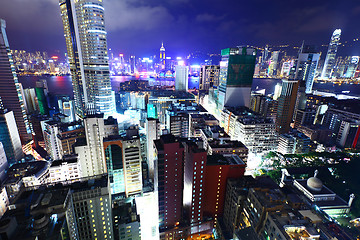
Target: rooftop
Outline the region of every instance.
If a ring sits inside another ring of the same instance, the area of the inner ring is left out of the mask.
[[[240,159],[240,157],[234,154],[223,155],[219,154],[215,154],[211,155],[208,155],[207,158],[207,165],[244,165],[245,167],[245,163]]]

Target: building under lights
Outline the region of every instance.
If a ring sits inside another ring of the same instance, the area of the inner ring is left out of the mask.
[[[12,111],[15,118],[16,124],[22,143],[24,143],[31,139],[31,127],[28,118],[27,118],[25,105],[18,80],[15,70],[14,64],[7,37],[5,29],[6,27],[6,23],[4,19],[0,19],[0,67],[1,71],[0,80],[0,100],[2,103],[3,108],[7,108]]]
[[[250,95],[254,72],[255,66],[256,54],[256,50],[252,48],[241,47],[239,48],[229,48],[221,50],[222,59],[220,63],[220,69],[219,84],[217,100],[218,109],[222,110],[224,106],[245,106],[249,107],[250,101]]]
[[[332,75],[335,65],[337,49],[340,42],[341,30],[342,29],[336,29],[333,33],[331,38],[324,65],[321,76],[322,79],[329,79],[333,76]]]
[[[111,90],[111,85],[108,60],[105,24],[104,8],[101,1],[79,0],[60,0],[59,2],[66,41],[68,57],[72,79],[72,84],[74,93],[75,107],[77,115],[83,117],[91,113],[103,113],[107,115],[111,114],[115,109],[113,96]]]

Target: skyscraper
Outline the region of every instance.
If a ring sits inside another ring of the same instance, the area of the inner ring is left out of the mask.
[[[76,112],[81,118],[85,116],[89,113],[103,113],[106,115],[110,114],[114,109],[114,101],[111,92],[111,83],[109,73],[106,36],[104,17],[104,8],[102,5],[102,0],[60,0],[60,7],[63,24],[72,79],[72,83],[74,95]]]
[[[188,89],[188,80],[189,68],[188,66],[176,65],[175,68],[175,90],[178,91],[187,91]]]
[[[158,119],[148,118],[146,120],[146,130],[147,156],[147,160],[149,171],[150,178],[153,178],[154,174],[154,161],[155,157],[154,140],[155,140],[159,139],[160,135],[160,123]]]
[[[2,142],[5,153],[9,163],[9,165],[11,165],[15,163],[23,157],[22,145],[21,145],[19,133],[16,124],[13,111],[9,111],[6,109],[0,109],[0,142]]]
[[[160,49],[160,64],[163,64],[161,65],[165,66],[165,61],[166,57],[165,56],[165,49],[162,42],[162,45]]]
[[[327,54],[325,60],[324,65],[321,76],[322,79],[329,79],[331,78],[336,59],[335,59],[340,39],[341,33],[341,29],[336,29],[333,33],[331,38]]]
[[[31,139],[31,129],[30,124],[27,117],[23,98],[21,92],[14,66],[13,61],[12,55],[10,49],[5,29],[6,27],[6,23],[4,19],[0,19],[0,70],[1,68],[0,77],[0,96],[3,106],[11,111],[13,111],[16,123],[21,139],[23,143],[30,139]]]
[[[182,218],[182,211],[183,197],[182,193],[183,189],[183,170],[184,148],[180,141],[171,134],[162,135],[159,140],[155,140],[154,142],[156,150],[157,158],[155,165],[154,188],[158,196],[159,212],[159,226],[161,230],[174,227]]]
[[[312,88],[315,75],[320,55],[317,50],[315,46],[311,46],[307,45],[303,46],[301,52],[300,52],[298,57],[297,64],[296,79],[300,81],[306,83],[304,84],[305,88],[305,93],[308,94],[312,93]]]
[[[256,54],[256,50],[252,48],[241,47],[239,48],[229,48],[221,50],[222,58],[220,65],[220,73],[218,93],[218,109],[222,110],[224,106],[249,106],[250,102],[250,95],[253,77],[255,66]]]
[[[296,80],[284,80],[286,79],[282,80],[282,89],[281,94],[278,100],[278,106],[276,119],[275,123],[276,131],[280,134],[281,134],[289,132],[290,128],[290,124],[292,120],[294,110],[296,101],[297,93],[299,82]]]

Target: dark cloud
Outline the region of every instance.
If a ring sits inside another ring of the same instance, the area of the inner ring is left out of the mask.
[[[317,1],[309,0],[303,0],[300,5],[299,0],[277,1],[259,0],[248,1],[228,0],[219,1],[215,0],[116,0],[103,0],[106,11],[106,25],[108,33],[108,46],[112,48],[114,52],[141,55],[157,54],[160,45],[163,40],[167,51],[171,54],[186,54],[191,51],[198,50],[213,52],[219,52],[221,48],[237,45],[250,44],[256,45],[284,43],[299,44],[303,41],[318,43],[327,43],[333,30],[339,27],[343,29],[342,39],[352,39],[360,35],[357,25],[360,19],[360,9],[356,1],[321,0]],[[52,50],[59,49],[65,52],[65,43],[60,15],[60,11],[57,0],[2,0],[0,11],[0,18],[4,18],[7,22],[7,30],[11,46],[15,49],[40,50]]]

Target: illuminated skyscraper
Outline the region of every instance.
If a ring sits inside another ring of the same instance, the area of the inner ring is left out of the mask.
[[[106,115],[110,114],[114,109],[114,102],[111,93],[111,83],[109,73],[109,69],[105,26],[104,19],[104,8],[102,5],[102,0],[60,0],[60,6],[70,66],[75,103],[76,113],[81,117],[87,116],[88,112],[93,113],[103,113]]]
[[[326,57],[324,65],[321,76],[322,79],[327,79],[331,78],[336,59],[335,59],[340,39],[341,33],[341,29],[336,29],[333,33],[331,39]]]
[[[13,111],[16,123],[21,139],[23,143],[30,139],[31,139],[31,131],[30,124],[27,117],[23,98],[21,94],[20,86],[18,82],[18,79],[16,74],[12,56],[9,45],[5,29],[6,27],[6,23],[4,19],[0,19],[0,82],[0,96],[3,106],[11,111]]]
[[[165,49],[163,45],[163,42],[162,45],[160,49],[160,63],[164,65],[165,65],[165,60],[166,58],[165,53]]]
[[[321,55],[317,52],[316,47],[307,45],[303,46],[301,52],[300,52],[298,57],[297,64],[296,79],[302,81],[300,82],[304,82],[305,89],[305,93],[308,94],[312,93],[312,91],[313,83],[318,63],[320,56]]]

